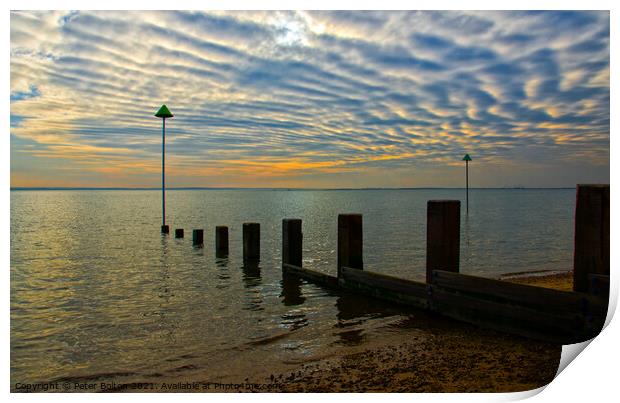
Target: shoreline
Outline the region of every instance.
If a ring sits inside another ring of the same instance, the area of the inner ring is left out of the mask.
[[[471,392],[494,393],[518,392],[536,389],[546,385],[554,379],[560,362],[562,345],[534,340],[487,329],[423,311],[412,311],[409,317],[399,326],[400,330],[386,335],[367,344],[337,353],[315,355],[294,365],[290,362],[278,369],[258,366],[251,379],[230,383],[242,385],[248,382],[263,388],[214,387],[209,389],[174,387],[175,383],[168,390],[156,389],[161,392],[205,392],[209,393],[252,392],[329,392],[352,393],[360,392],[415,393],[466,393]],[[572,290],[572,272],[541,272],[526,276],[519,273],[502,276],[501,280],[563,290]],[[157,390],[137,390],[129,388],[122,382],[105,390],[92,390],[102,392],[153,392]],[[192,377],[192,384],[204,376],[197,372]],[[218,379],[210,379],[196,384],[215,384]],[[221,385],[226,386],[228,381],[223,379]]]
[[[435,318],[440,322],[444,322],[421,340],[414,336],[410,340],[398,339],[386,345],[340,356],[322,359],[312,364],[300,366],[295,372],[274,375],[266,381],[278,382],[280,392],[515,392],[535,389],[550,383],[554,378],[559,365],[562,345],[538,341],[518,336],[506,334],[443,318]],[[545,272],[527,275],[521,274],[503,276],[501,280],[568,291],[572,289],[572,272]]]

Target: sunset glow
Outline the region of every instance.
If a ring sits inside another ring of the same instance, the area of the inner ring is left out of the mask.
[[[152,115],[165,103],[176,117],[167,121],[166,177],[168,187],[451,187],[464,185],[463,154],[471,154],[470,185],[476,187],[528,186],[572,186],[585,182],[609,183],[610,95],[609,12],[431,12],[152,12],[54,12],[11,12],[11,187],[158,187],[161,179],[161,121]]]

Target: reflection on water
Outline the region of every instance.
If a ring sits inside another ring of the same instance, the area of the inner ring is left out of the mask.
[[[471,239],[470,239],[472,231],[469,216],[469,214],[465,214],[461,219],[462,233],[462,242],[463,247],[461,252],[460,261],[461,266],[465,267],[469,267],[473,260],[475,263],[475,257],[473,254],[473,250],[471,247]]]
[[[281,325],[285,328],[292,330],[296,330],[307,325],[308,325],[308,320],[302,309],[297,311],[292,311],[281,316]]]
[[[302,217],[304,237],[304,266],[334,275],[336,262],[336,214],[355,211],[364,214],[365,269],[422,281],[424,274],[426,200],[463,197],[462,191],[437,189],[383,191],[170,191],[168,197],[170,228],[205,228],[204,247],[193,248],[191,238],[178,239],[160,234],[160,194],[156,191],[11,191],[11,383],[87,379],[122,382],[188,379],[238,381],[262,369],[270,370],[380,340],[387,334],[430,331],[438,323],[419,313],[349,294],[337,294],[291,276],[283,277],[280,266],[281,218]],[[469,216],[462,215],[462,272],[495,277],[503,272],[571,268],[574,190],[471,190]],[[242,263],[241,224],[252,221],[261,223],[261,265]],[[215,222],[229,225],[229,255],[219,259],[213,251]]]
[[[335,331],[333,333],[339,337],[339,342],[345,345],[356,345],[361,344],[364,340],[366,327],[365,326],[369,320],[382,318],[390,316],[404,315],[406,312],[391,304],[386,304],[384,302],[349,293],[343,293],[336,298],[335,305],[337,309],[337,321],[334,325]]]
[[[226,289],[231,286],[230,281],[231,276],[230,275],[228,265],[228,258],[217,258],[215,261],[215,266],[217,270],[217,275],[218,283],[216,284],[216,288],[221,289]]]
[[[283,273],[281,283],[282,291],[280,295],[282,298],[282,303],[286,306],[292,306],[299,305],[303,304],[306,299],[303,295],[302,297],[301,287],[304,281],[300,277],[286,273]]]
[[[243,309],[253,311],[261,311],[265,308],[262,307],[264,300],[261,288],[261,271],[258,262],[249,262],[245,261],[242,270],[243,275],[242,278],[244,289],[244,305]]]

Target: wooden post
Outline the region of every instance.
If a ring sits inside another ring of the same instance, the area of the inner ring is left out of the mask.
[[[460,201],[456,200],[431,200],[427,202],[427,228],[426,273],[426,283],[431,283],[433,270],[441,270],[459,273],[460,239]]]
[[[256,261],[260,259],[260,223],[243,223],[243,257],[244,261]]]
[[[589,286],[588,293],[589,293],[595,296],[599,296],[603,298],[608,299],[609,298],[610,284],[610,279],[609,275],[589,274]]]
[[[203,245],[203,237],[204,233],[203,229],[194,229],[193,232],[193,245],[195,246],[199,246]]]
[[[216,257],[221,258],[219,257],[224,257],[228,256],[229,252],[229,247],[228,226],[216,226],[215,243],[215,247]]]
[[[161,233],[164,234],[168,234],[169,232],[169,226],[167,225],[162,225],[161,228]]]
[[[299,267],[302,267],[302,241],[303,237],[302,232],[302,219],[282,219],[282,264],[288,264]]]
[[[362,214],[338,214],[338,235],[337,266],[338,278],[341,278],[341,268],[346,267],[363,270],[363,239]]]
[[[176,230],[175,228],[175,238],[184,238],[184,230],[182,229],[177,228]]]
[[[589,274],[593,274],[609,276],[610,272],[610,217],[609,213],[610,205],[609,185],[577,185],[577,194],[575,219],[573,290],[581,292],[589,292]]]

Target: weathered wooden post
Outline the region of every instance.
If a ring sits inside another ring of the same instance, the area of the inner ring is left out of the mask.
[[[577,185],[575,221],[574,256],[573,290],[581,292],[589,292],[589,274],[609,276],[610,272],[610,217],[609,213],[610,205],[609,185],[583,185]]]
[[[431,200],[427,202],[427,239],[426,262],[426,282],[431,284],[432,274],[432,270],[441,270],[459,273],[460,237],[460,200]]]
[[[175,229],[175,238],[184,238],[184,230],[179,228]]]
[[[194,229],[193,232],[193,245],[195,246],[199,246],[203,245],[203,237],[204,233],[203,229]]]
[[[256,261],[260,259],[260,223],[243,223],[243,257],[244,261]]]
[[[302,219],[282,219],[282,264],[288,264],[299,267],[302,267],[302,241],[303,237],[302,230]]]
[[[221,258],[219,257],[224,257],[228,256],[229,252],[229,247],[228,226],[216,226],[215,243],[215,247],[216,257]]]
[[[338,235],[337,262],[338,278],[341,278],[341,268],[346,267],[363,270],[363,239],[362,214],[338,214]]]

